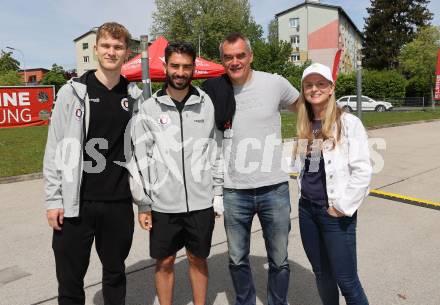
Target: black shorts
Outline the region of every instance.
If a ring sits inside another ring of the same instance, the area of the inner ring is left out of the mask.
[[[152,219],[153,225],[150,234],[150,257],[157,259],[162,259],[171,256],[184,247],[195,256],[202,258],[207,258],[210,252],[212,237],[215,221],[215,214],[213,208],[209,208],[203,210],[193,211],[186,213],[163,213],[152,211]]]

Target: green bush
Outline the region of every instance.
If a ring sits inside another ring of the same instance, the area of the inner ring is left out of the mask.
[[[336,98],[339,98],[346,95],[352,95],[356,94],[356,77],[354,73],[351,73],[347,74],[339,74],[336,84]]]
[[[411,77],[408,81],[408,84],[406,90],[406,96],[411,97],[425,97],[426,100],[430,100],[431,94],[431,88],[429,82],[426,82],[426,79],[418,76],[413,76],[415,77]]]
[[[363,84],[362,88],[363,94],[373,98],[386,99],[384,98],[400,99],[404,98],[407,84],[407,82],[403,75],[394,70],[375,71],[365,70],[363,74]]]
[[[405,97],[407,82],[403,75],[394,70],[375,71],[373,70],[363,70],[362,77],[362,94],[372,98],[383,99],[401,99]],[[343,74],[339,75],[336,86],[336,97],[338,98],[345,95],[356,95],[356,73],[351,73],[349,74]]]

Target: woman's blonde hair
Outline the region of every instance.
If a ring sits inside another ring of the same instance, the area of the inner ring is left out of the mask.
[[[331,139],[333,143],[333,148],[338,143],[341,137],[341,120],[342,110],[337,106],[334,91],[333,94],[329,97],[321,127],[320,137],[324,140]],[[298,116],[297,117],[297,136],[298,140],[307,139],[310,145],[315,138],[312,132],[312,122],[314,118],[314,115],[311,104],[305,98],[303,82],[301,84],[301,91],[299,99],[297,103]],[[334,132],[334,125],[336,128],[336,139]],[[330,84],[334,87],[333,83]]]

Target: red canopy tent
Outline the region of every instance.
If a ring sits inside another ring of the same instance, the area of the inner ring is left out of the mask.
[[[164,37],[160,36],[148,47],[149,59],[149,65],[150,79],[153,81],[165,81],[165,75],[163,65],[165,60],[164,56],[164,52],[168,42]],[[196,57],[196,69],[194,75],[194,79],[217,77],[225,73],[222,65],[214,63],[200,57]],[[140,54],[135,57],[122,66],[122,74],[130,81],[141,81],[141,56]]]

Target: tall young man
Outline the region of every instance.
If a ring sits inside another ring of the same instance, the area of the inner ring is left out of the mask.
[[[290,202],[288,180],[288,174],[282,170],[282,154],[280,108],[289,108],[294,111],[294,104],[299,96],[298,91],[283,77],[251,69],[253,54],[249,40],[241,34],[230,34],[220,45],[221,59],[227,74],[217,79],[207,80],[203,87],[212,98],[216,108],[217,125],[224,130],[225,171],[224,192],[224,216],[229,252],[229,267],[236,294],[236,305],[256,305],[256,294],[249,262],[251,224],[254,216],[258,215],[262,228],[269,263],[267,301],[267,305],[287,305],[287,296],[290,272],[287,249],[288,237],[290,230]]]
[[[124,146],[130,145],[129,136],[124,139],[125,131],[133,112],[142,100],[140,89],[120,75],[121,68],[129,53],[130,34],[124,26],[111,22],[98,27],[94,51],[98,61],[97,71],[89,71],[80,77],[71,80],[59,90],[50,124],[44,159],[44,171],[48,223],[53,229],[53,249],[55,257],[58,285],[58,304],[63,305],[76,305],[85,304],[84,277],[88,267],[91,248],[94,239],[97,252],[102,264],[103,271],[102,288],[105,305],[125,305],[126,283],[124,262],[131,247],[134,223],[128,171],[124,165],[126,161]]]
[[[150,256],[156,259],[155,277],[157,294],[161,305],[171,305],[173,296],[174,272],[173,268],[177,251],[185,247],[189,265],[189,276],[192,287],[194,305],[205,305],[208,280],[207,258],[210,252],[211,242],[215,220],[213,202],[222,202],[223,167],[221,160],[221,133],[215,128],[214,107],[210,98],[201,90],[191,85],[191,81],[195,68],[196,52],[191,44],[177,42],[168,44],[165,50],[165,63],[166,85],[141,106],[132,137],[135,147],[135,153],[142,178],[142,186],[147,192],[145,198],[139,202],[138,220],[142,228],[150,231]],[[139,187],[139,182],[132,185]]]

